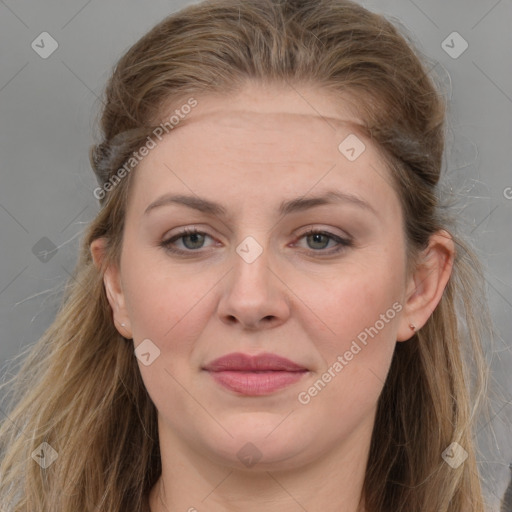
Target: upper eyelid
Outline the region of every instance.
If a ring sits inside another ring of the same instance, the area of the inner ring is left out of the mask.
[[[329,228],[315,227],[308,227],[303,231],[294,236],[302,237],[312,232],[315,233],[325,234],[329,236],[336,237],[343,239],[350,239],[353,237],[346,232],[341,234],[333,233]],[[208,236],[213,239],[215,239],[215,237],[206,231],[193,227],[185,227],[176,233],[163,239],[166,241],[174,239],[178,239],[185,236],[193,234],[199,234]]]

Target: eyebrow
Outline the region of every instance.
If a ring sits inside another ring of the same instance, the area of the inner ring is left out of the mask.
[[[278,209],[278,215],[285,215],[306,210],[318,206],[338,203],[342,202],[354,205],[378,215],[376,211],[370,204],[354,194],[333,190],[329,190],[321,195],[307,198],[301,197],[282,202]],[[221,204],[196,196],[165,194],[154,201],[144,210],[144,215],[159,207],[176,204],[186,206],[204,213],[219,216],[226,216],[227,211]]]

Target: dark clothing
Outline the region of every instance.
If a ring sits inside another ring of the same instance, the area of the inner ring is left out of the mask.
[[[502,504],[500,510],[500,512],[512,512],[512,476],[511,479],[503,497]],[[512,464],[509,466],[512,471]]]

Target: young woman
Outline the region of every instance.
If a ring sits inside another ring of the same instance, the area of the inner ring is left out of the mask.
[[[385,19],[345,0],[247,1],[221,0],[193,5],[160,22],[120,59],[108,83],[102,116],[102,142],[93,148],[91,161],[100,186],[94,192],[102,208],[85,233],[78,263],[55,321],[33,349],[14,383],[12,406],[1,428],[0,507],[7,512],[235,511],[457,512],[484,511],[471,428],[483,381],[480,273],[472,253],[455,235],[438,194],[443,151],[444,104],[428,72],[402,35]]]

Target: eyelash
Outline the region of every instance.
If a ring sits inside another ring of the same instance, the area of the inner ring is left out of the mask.
[[[300,235],[299,240],[308,236],[317,234],[326,236],[339,243],[338,247],[333,250],[328,251],[321,249],[318,250],[310,249],[310,251],[317,254],[324,253],[323,255],[329,255],[336,254],[354,245],[352,239],[348,238],[342,238],[327,231],[311,229]],[[199,250],[194,250],[190,249],[186,250],[177,249],[172,247],[173,243],[181,238],[196,234],[205,235],[210,236],[206,233],[195,229],[186,228],[169,239],[161,242],[160,246],[164,248],[168,252],[181,255],[186,255],[199,252]]]

